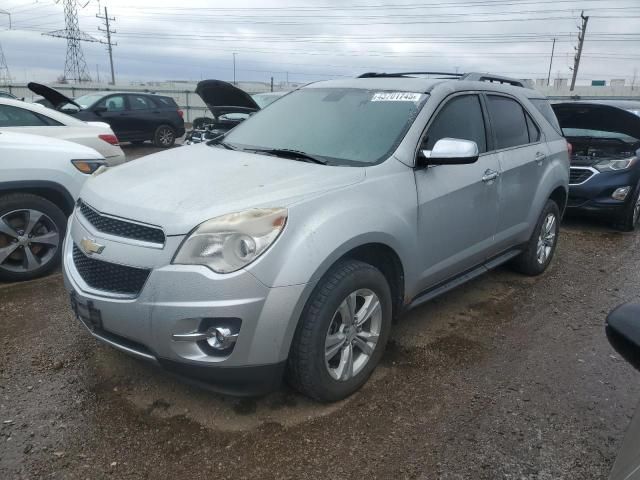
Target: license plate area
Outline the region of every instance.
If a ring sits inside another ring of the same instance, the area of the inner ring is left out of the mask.
[[[75,292],[70,293],[70,299],[71,307],[76,317],[88,328],[92,331],[98,331],[103,329],[101,314],[100,310],[94,307],[94,303],[91,301],[83,302],[79,300]]]

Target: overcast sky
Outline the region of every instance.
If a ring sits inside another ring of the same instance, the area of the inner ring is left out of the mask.
[[[78,0],[80,29],[98,39],[104,39],[96,13],[107,5],[110,16],[116,16],[114,58],[117,80],[128,81],[217,78],[231,80],[233,73],[233,51],[236,55],[238,80],[284,81],[303,82],[371,71],[425,70],[464,71],[487,71],[526,78],[547,78],[553,36],[558,39],[551,77],[569,77],[572,64],[581,7],[590,16],[579,79],[627,78],[628,83],[640,69],[639,0],[422,0],[235,0],[231,1],[177,0],[89,0]],[[12,77],[17,83],[35,79],[45,82],[53,81],[62,74],[65,60],[66,40],[42,36],[42,32],[65,28],[63,6],[52,0],[0,0],[0,9],[11,13],[12,29],[8,29],[8,16],[0,14],[0,39]],[[82,48],[91,76],[105,79],[108,73],[108,57],[104,44],[82,42]]]

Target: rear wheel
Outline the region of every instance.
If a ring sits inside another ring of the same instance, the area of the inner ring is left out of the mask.
[[[351,395],[364,384],[382,357],[391,327],[392,307],[390,288],[383,274],[371,265],[356,260],[346,260],[334,266],[320,282],[308,301],[295,334],[289,358],[287,375],[290,384],[302,393],[321,401],[336,401]]]
[[[635,188],[630,202],[624,210],[620,219],[614,226],[620,230],[629,232],[635,230],[640,219],[640,182]]]
[[[544,272],[550,263],[555,252],[559,230],[560,212],[556,203],[552,200],[548,200],[539,218],[530,240],[527,242],[525,250],[512,262],[515,269],[524,274],[533,276],[538,275]]]
[[[60,262],[62,242],[66,228],[66,216],[55,204],[39,196],[28,194],[17,193],[0,197],[0,279],[12,281],[28,280],[44,275],[53,269]]]
[[[160,148],[168,148],[173,146],[175,142],[176,138],[176,134],[174,130],[171,126],[165,125],[160,125],[156,130],[154,136],[154,145]]]

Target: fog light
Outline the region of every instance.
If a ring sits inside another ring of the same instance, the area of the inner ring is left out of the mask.
[[[238,333],[233,333],[230,328],[224,327],[214,327],[209,330],[208,333],[211,336],[205,341],[213,348],[219,350],[225,350],[229,348],[234,345],[238,337]]]
[[[624,186],[626,187],[621,187],[616,189],[611,196],[614,200],[624,201],[631,190],[631,186]]]

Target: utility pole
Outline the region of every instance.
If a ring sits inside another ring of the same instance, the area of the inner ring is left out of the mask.
[[[237,53],[233,52],[235,53],[232,53],[233,57],[233,84],[236,85],[237,85],[236,80],[236,57]]]
[[[96,17],[104,21],[105,23],[105,29],[98,27],[98,30],[106,33],[107,41],[101,41],[100,43],[106,44],[109,55],[111,74],[111,80],[110,84],[115,86],[115,78],[113,62],[112,47],[118,44],[111,41],[111,34],[117,31],[110,29],[110,21],[114,21],[117,19],[108,16],[107,8],[105,5],[104,10],[104,17],[96,13]]]
[[[547,86],[551,85],[550,84],[550,78],[554,54],[556,39],[554,36],[553,40],[552,49],[549,67],[547,82]]]
[[[570,91],[574,90],[576,80],[581,57],[586,31],[588,21],[590,16],[584,16],[584,10],[581,13],[582,24],[579,29],[579,33],[578,38],[579,41],[576,54],[574,63],[572,80],[571,82]]]
[[[44,33],[43,35],[67,39],[67,48],[63,79],[67,81],[79,82],[78,83],[91,81],[88,68],[81,47],[80,41],[93,42],[98,42],[98,40],[82,31],[79,28],[77,9],[77,0],[62,0],[64,5],[65,23],[65,29]]]

